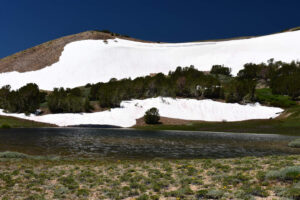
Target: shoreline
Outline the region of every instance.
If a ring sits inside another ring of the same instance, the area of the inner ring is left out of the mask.
[[[124,130],[127,129],[145,131],[175,131],[198,132],[223,133],[225,134],[229,133],[244,134],[267,134],[296,136],[300,136],[300,129],[297,127],[281,127],[276,129],[276,125],[280,125],[283,121],[278,119],[266,120],[250,120],[235,122],[207,122],[203,121],[183,120],[189,122],[184,124],[168,124],[146,125],[135,125],[131,127],[122,127],[111,125],[104,125],[100,124],[96,125],[85,124],[68,126],[58,126],[54,124],[44,123],[37,122],[32,120],[26,120],[14,117],[0,116],[0,124],[1,122],[1,117],[21,121],[21,124],[16,125],[11,125],[8,127],[4,127],[0,128],[0,130],[11,129],[24,129],[47,128],[72,128],[113,129],[120,129]],[[268,124],[271,124],[268,128]],[[258,126],[265,125],[262,127]]]
[[[250,132],[240,131],[242,132],[234,131],[222,131],[202,130],[198,130],[180,129],[180,127],[177,129],[167,129],[164,127],[145,126],[131,127],[116,127],[108,125],[95,125],[91,126],[87,125],[78,125],[73,126],[44,126],[38,127],[40,126],[33,127],[35,126],[29,127],[18,127],[0,128],[0,132],[5,130],[14,129],[45,129],[84,129],[115,130],[121,130],[125,131],[127,130],[153,132],[151,131],[168,132],[176,132],[197,133],[201,133],[222,134],[230,134],[251,135],[255,135],[259,136],[259,135],[263,136],[272,135],[283,136],[298,137],[300,136],[300,132],[295,134],[283,133],[261,132]]]

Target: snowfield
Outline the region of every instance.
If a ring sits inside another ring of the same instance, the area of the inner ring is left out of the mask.
[[[107,111],[92,113],[70,114],[49,114],[41,116],[26,116],[23,114],[11,114],[5,113],[0,109],[0,115],[12,116],[35,121],[49,123],[64,126],[88,124],[101,125],[112,125],[124,127],[130,127],[136,125],[136,119],[141,118],[148,109],[155,107],[159,109],[160,115],[166,117],[190,120],[217,121],[239,121],[253,119],[265,119],[277,117],[283,110],[279,108],[262,106],[258,103],[245,105],[218,102],[211,100],[180,99],[167,98],[156,97],[158,98],[151,98],[143,100],[139,100],[123,101],[121,104],[121,108],[115,108]]]
[[[51,90],[55,87],[71,87],[82,86],[88,83],[107,82],[113,77],[118,79],[131,77],[133,78],[161,72],[166,74],[171,70],[175,70],[177,66],[188,66],[193,65],[198,69],[204,71],[209,71],[214,64],[223,64],[232,68],[232,73],[235,75],[242,68],[244,64],[250,62],[257,63],[266,62],[271,58],[282,61],[287,62],[300,59],[300,31],[294,31],[247,39],[217,42],[201,42],[187,43],[165,44],[136,42],[127,40],[119,39],[103,41],[104,40],[85,40],[73,42],[66,45],[58,62],[47,67],[37,71],[21,73],[17,72],[0,73],[0,86],[10,84],[12,89],[16,89],[28,83],[33,82],[39,85],[40,89]]]

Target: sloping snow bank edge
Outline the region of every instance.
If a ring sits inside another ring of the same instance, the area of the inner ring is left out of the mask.
[[[121,108],[115,108],[108,111],[89,113],[82,113],[76,114],[72,113],[56,114],[50,114],[39,116],[32,115],[28,116],[24,114],[6,113],[0,109],[0,115],[9,116],[40,122],[54,124],[60,126],[67,126],[88,124],[93,125],[109,125],[125,127],[133,127],[136,123],[136,119],[140,118],[144,115],[145,111],[153,107],[158,108],[161,116],[180,119],[189,120],[214,121],[240,121],[254,119],[266,119],[278,117],[283,110],[280,108],[263,106],[258,103],[244,105],[228,103],[224,103],[211,100],[179,99],[156,97],[158,98],[152,98],[140,100],[121,101]]]

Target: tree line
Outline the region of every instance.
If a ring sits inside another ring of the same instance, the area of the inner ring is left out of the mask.
[[[256,84],[255,81],[238,77],[236,78],[231,76],[230,72],[230,68],[218,65],[215,65],[209,73],[202,72],[194,68],[194,66],[186,67],[177,67],[175,71],[171,72],[167,75],[160,73],[153,76],[139,77],[133,80],[129,79],[124,79],[120,80],[112,79],[107,83],[99,83],[91,85],[90,99],[99,101],[100,107],[109,107],[111,108],[120,106],[120,102],[124,100],[137,99],[141,99],[160,96],[169,97],[195,98],[200,99],[223,99],[229,102],[254,101],[254,93]]]
[[[23,113],[27,114],[34,113],[39,109],[42,103],[46,103],[49,110],[53,113],[67,113],[88,112],[92,110],[89,100],[84,96],[79,88],[70,89],[58,88],[54,88],[54,90],[48,94],[48,93],[39,90],[39,88],[36,84],[30,83],[17,90],[11,90],[11,87],[9,85],[5,86],[0,89],[0,108],[7,112],[14,113]]]
[[[96,101],[101,108],[112,108],[120,106],[121,100],[142,99],[160,96],[167,97],[175,97],[205,99],[219,99],[228,102],[248,103],[257,101],[257,97],[255,92],[258,85],[261,87],[270,88],[273,94],[284,95],[288,96],[293,100],[298,100],[300,93],[300,62],[295,62],[287,63],[271,59],[266,63],[257,64],[251,63],[245,64],[243,69],[234,78],[231,74],[231,68],[221,65],[214,65],[209,72],[204,72],[197,70],[194,66],[184,67],[177,67],[175,71],[171,71],[166,75],[161,73],[133,79],[124,79],[118,80],[113,78],[107,83],[100,82],[95,84],[88,84],[84,87],[70,89],[56,88],[51,92],[47,93],[39,90],[38,85],[31,83],[26,85],[17,90],[11,90],[9,85],[5,86],[0,89],[0,108],[8,112],[17,113],[34,113],[42,104],[46,105],[50,112],[55,113],[67,113],[88,112],[93,109],[89,101]]]
[[[63,88],[54,88],[53,92],[50,93],[47,97],[47,101],[49,110],[53,113],[71,113],[86,112],[90,112],[92,108],[90,104],[89,99],[85,97],[84,96],[79,88],[75,88],[71,89],[67,88],[66,90]]]
[[[273,94],[284,95],[290,96],[293,100],[297,100],[300,95],[300,62],[295,62],[287,63],[279,61],[275,62],[273,58],[266,63],[262,63],[258,64],[250,63],[245,64],[243,69],[239,71],[236,77],[231,76],[231,68],[221,65],[214,65],[211,69],[209,73],[200,71],[194,68],[194,66],[186,67],[177,67],[175,71],[171,71],[166,75],[159,73],[153,76],[139,77],[135,79],[125,79],[117,80],[113,78],[107,83],[99,83],[87,86],[91,88],[89,99],[99,101],[100,107],[109,107],[111,108],[120,106],[121,100],[140,99],[160,96],[169,97],[196,98],[199,99],[221,99],[227,102],[234,103],[248,103],[258,101],[255,93],[257,86],[270,88]]]
[[[11,90],[11,88],[9,85],[3,86],[0,90],[0,108],[3,109],[8,112],[15,113],[24,113],[26,114],[33,113],[39,108],[41,103],[45,102],[46,93],[39,90],[39,88],[36,84],[30,83],[25,86],[24,86],[17,90]]]

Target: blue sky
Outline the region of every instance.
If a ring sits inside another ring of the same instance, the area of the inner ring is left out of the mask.
[[[300,26],[300,0],[184,0],[122,0],[106,1],[96,0],[1,0],[0,13],[0,58],[53,39],[67,35],[94,29],[106,29],[133,37],[152,41],[175,42],[191,41],[222,38],[251,35],[262,35],[280,31],[292,27]]]

